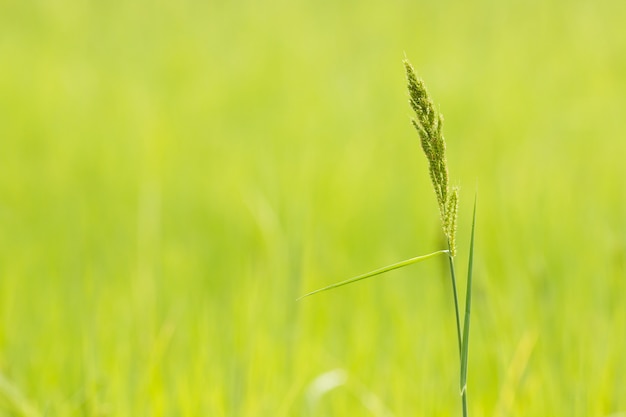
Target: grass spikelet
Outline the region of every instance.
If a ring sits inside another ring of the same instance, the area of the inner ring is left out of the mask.
[[[450,256],[456,256],[456,233],[458,209],[458,193],[459,191],[458,187],[453,187],[448,199],[446,206],[444,222],[443,224],[444,232],[448,240],[449,244]]]

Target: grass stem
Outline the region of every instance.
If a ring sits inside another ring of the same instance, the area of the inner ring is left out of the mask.
[[[461,371],[463,368],[463,342],[461,330],[460,313],[456,280],[456,276],[454,262],[454,258],[449,251],[448,256],[454,303],[455,310],[456,328],[457,337]],[[462,405],[463,417],[468,417],[467,404],[467,393],[465,389],[461,391],[462,401]],[[448,242],[448,246],[450,247],[450,242]]]
[[[448,251],[448,256],[450,273],[452,285],[452,289],[455,309],[456,327],[459,354],[459,358],[461,358],[462,352],[462,339],[460,317],[460,312],[457,292],[456,277],[455,271],[454,260],[453,256]],[[447,245],[450,247],[450,244]]]

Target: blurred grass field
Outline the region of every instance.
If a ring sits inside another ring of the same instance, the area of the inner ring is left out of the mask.
[[[460,416],[454,314],[443,261],[433,261],[298,302],[294,299],[315,288],[394,262],[443,248],[437,209],[416,133],[410,124],[402,58],[407,54],[445,117],[451,182],[460,185],[459,265],[465,265],[473,193],[478,188],[478,217],[468,401],[471,416],[626,416],[626,26],[626,4],[622,1],[334,2],[324,1],[100,2],[6,0],[0,3],[0,416]]]

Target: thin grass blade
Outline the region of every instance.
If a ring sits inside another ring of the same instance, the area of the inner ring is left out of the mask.
[[[470,317],[472,294],[472,275],[474,251],[474,240],[476,217],[476,195],[474,201],[472,226],[471,231],[469,254],[468,269],[466,293],[466,298],[463,335],[462,346],[460,383],[461,395],[464,395],[467,387],[467,375],[468,361],[469,343],[470,321]]]
[[[396,269],[411,265],[431,258],[441,254],[447,254],[449,250],[441,250],[429,254],[412,258],[386,266],[352,278],[327,286],[308,293],[296,299],[300,300],[304,298],[320,292],[332,289],[346,285],[381,274]]]

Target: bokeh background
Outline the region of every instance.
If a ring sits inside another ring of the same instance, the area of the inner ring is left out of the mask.
[[[442,1],[149,1],[3,0],[0,4],[0,416],[357,416],[460,415],[457,351],[451,293],[443,258],[296,302],[299,294],[384,265],[443,248],[436,204],[408,105],[402,59],[409,57],[444,115],[451,181],[461,187],[459,274],[464,276],[472,201],[477,189],[478,213],[469,385],[471,416],[626,416],[626,25],[626,3],[620,0]]]

